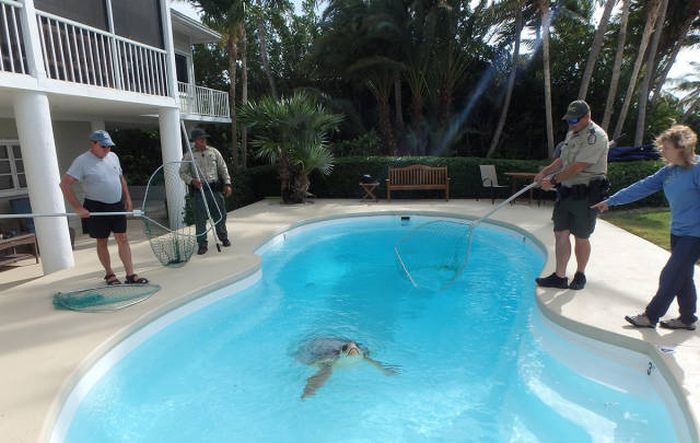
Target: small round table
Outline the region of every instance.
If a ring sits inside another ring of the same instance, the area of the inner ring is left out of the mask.
[[[371,182],[367,183],[363,182],[360,182],[359,185],[364,190],[364,194],[360,201],[372,200],[377,203],[377,198],[374,193],[374,190],[379,186],[379,182]]]

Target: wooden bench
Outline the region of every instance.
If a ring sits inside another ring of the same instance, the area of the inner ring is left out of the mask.
[[[37,264],[39,262],[35,234],[24,234],[9,238],[0,240],[0,251],[12,249],[12,254],[8,255],[0,255],[0,266],[4,266],[30,257],[34,257]],[[32,253],[28,254],[16,253],[15,248],[22,245],[30,245],[32,248]]]
[[[387,191],[387,200],[391,202],[391,192],[398,190],[444,190],[445,194],[445,200],[449,201],[449,186],[448,167],[433,167],[418,164],[405,167],[390,167],[388,178],[386,179]]]

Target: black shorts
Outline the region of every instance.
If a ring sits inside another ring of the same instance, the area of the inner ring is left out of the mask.
[[[111,233],[125,233],[127,228],[127,221],[125,215],[117,215],[113,216],[98,216],[82,219],[82,223],[83,233],[88,233],[92,238],[101,239],[108,238]],[[89,199],[85,199],[83,205],[89,212],[125,212],[124,203],[120,202],[109,204]]]
[[[554,227],[554,231],[570,231],[576,238],[587,239],[594,232],[598,211],[590,208],[591,204],[588,198],[561,198],[555,205],[553,215]]]

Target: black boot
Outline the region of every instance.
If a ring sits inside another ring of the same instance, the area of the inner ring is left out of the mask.
[[[537,285],[541,287],[552,288],[557,288],[564,289],[568,288],[568,278],[564,277],[560,277],[555,274],[557,273],[553,273],[547,277],[537,278],[536,281]]]

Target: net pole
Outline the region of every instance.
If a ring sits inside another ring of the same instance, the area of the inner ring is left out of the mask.
[[[184,121],[180,120],[182,134],[187,138],[188,142],[186,143],[187,149],[192,159],[192,164],[196,178],[202,185],[199,189],[207,215],[216,245],[217,251],[221,252],[221,249],[216,232],[216,225],[211,215],[211,214],[204,190],[204,185],[201,179],[201,175],[193,154],[185,126]],[[214,194],[207,184],[207,187],[212,195]],[[222,211],[220,207],[218,211]]]
[[[488,218],[503,207],[508,204],[521,195],[531,189],[539,185],[536,181],[525,187],[494,207],[491,211],[481,217],[473,222],[474,226],[475,225],[479,224]]]
[[[80,214],[76,213],[22,213],[18,214],[1,214],[0,219],[34,218],[63,217],[80,217]],[[121,215],[139,217],[144,217],[144,214],[142,210],[133,210],[135,211],[121,212],[90,212],[89,217],[97,216],[117,216]]]

